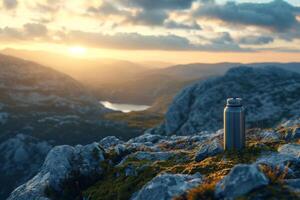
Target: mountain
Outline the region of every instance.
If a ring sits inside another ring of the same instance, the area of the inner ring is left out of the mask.
[[[300,74],[279,68],[275,67],[237,67],[229,70],[224,76],[212,78],[205,81],[193,84],[186,88],[175,97],[168,110],[165,116],[164,123],[155,130],[163,134],[171,135],[169,134],[188,135],[203,131],[220,129],[222,126],[222,114],[226,99],[230,97],[242,97],[247,111],[246,119],[249,127],[272,127],[286,118],[300,117],[300,92]]]
[[[223,131],[211,132],[203,132],[188,136],[168,136],[145,134],[125,142],[115,137],[107,137],[101,140],[84,146],[80,145],[72,146],[67,145],[57,146],[51,149],[40,169],[33,178],[15,189],[7,200],[62,199],[66,200],[83,199],[103,200],[120,199],[141,200],[206,199],[299,199],[300,161],[299,157],[300,145],[296,142],[300,137],[300,119],[290,120],[282,124],[278,128],[265,130],[256,128],[247,130],[247,144],[246,149],[236,152],[225,152],[222,147],[223,137]]]
[[[141,128],[132,128],[122,122],[111,121],[103,118],[105,114],[112,112],[102,106],[94,96],[80,83],[69,76],[50,68],[38,64],[13,57],[2,55],[0,53],[0,149],[1,153],[0,158],[0,186],[0,199],[4,199],[16,186],[25,182],[33,176],[41,166],[46,155],[53,145],[66,144],[86,144],[109,135],[116,135],[125,140],[138,135],[143,132]]]
[[[61,55],[59,54],[41,51],[20,50],[16,49],[4,49],[2,52],[3,54],[17,57],[28,60],[47,66],[49,66],[54,69],[70,76],[76,80],[81,82],[81,84],[88,86],[92,88],[99,87],[103,84],[105,84],[116,81],[126,79],[133,76],[138,73],[148,70],[148,67],[143,66],[135,63],[123,60],[110,59],[104,58],[83,58],[65,54]]]
[[[0,120],[1,124],[0,131],[0,140],[4,140],[19,133],[29,134],[35,137],[45,140],[54,140],[58,143],[67,143],[72,144],[89,142],[99,137],[103,137],[109,135],[120,134],[119,137],[128,137],[133,132],[126,128],[126,125],[120,123],[116,127],[117,122],[111,122],[103,119],[102,115],[110,111],[100,104],[96,98],[92,96],[82,84],[67,75],[61,73],[50,68],[31,62],[7,56],[0,55]]]
[[[135,63],[127,61],[108,59],[86,59],[40,51],[34,51],[10,49],[4,49],[3,53],[34,61],[41,64],[49,66],[70,76],[85,86],[99,99],[109,101],[116,103],[122,103],[148,105],[156,104],[161,98],[169,99],[182,89],[193,82],[206,79],[211,77],[224,75],[227,70],[233,67],[248,65],[253,67],[270,66],[276,66],[296,72],[300,72],[300,63],[251,63],[247,64],[237,63],[218,63],[214,64],[196,63],[177,65],[173,65],[166,63],[149,61],[145,62]]]

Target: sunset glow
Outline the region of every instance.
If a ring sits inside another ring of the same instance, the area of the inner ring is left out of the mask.
[[[278,60],[275,53],[284,52],[284,61],[300,61],[300,24],[299,20],[300,12],[300,4],[298,0],[239,0],[231,2],[227,0],[209,0],[203,1],[197,0],[175,1],[170,0],[156,1],[152,4],[148,4],[146,0],[86,1],[79,0],[69,1],[61,0],[51,1],[47,0],[9,1],[5,0],[0,6],[1,10],[0,17],[0,36],[1,48],[17,48],[21,45],[24,50],[30,49],[34,46],[36,50],[53,51],[53,45],[57,46],[54,51],[76,57],[94,57],[98,56],[117,59],[136,60],[156,60],[179,63],[190,62],[204,62],[227,61],[231,58],[234,60],[238,59],[243,62],[247,62],[248,58],[258,56],[260,61],[269,61],[271,57]],[[62,51],[67,46],[67,52]],[[70,44],[77,44],[71,47]]]
[[[69,53],[74,56],[83,56],[87,53],[87,49],[83,47],[77,46],[73,46],[75,47],[70,47],[69,49]]]

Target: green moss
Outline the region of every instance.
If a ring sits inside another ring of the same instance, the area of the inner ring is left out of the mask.
[[[118,200],[125,200],[129,199],[134,192],[135,192],[160,172],[159,168],[145,165],[145,167],[139,172],[137,176],[125,176],[124,169],[125,171],[126,166],[119,168],[115,168],[111,167],[105,169],[106,173],[100,181],[99,181],[93,186],[89,188],[84,192],[84,196],[88,197],[93,200],[109,200],[113,199]]]

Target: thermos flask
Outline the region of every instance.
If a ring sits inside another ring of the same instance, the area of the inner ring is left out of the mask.
[[[240,98],[230,98],[228,99],[227,100],[227,104],[224,110],[224,149],[227,150],[240,150],[244,148],[245,146],[245,109],[242,104],[242,99]]]

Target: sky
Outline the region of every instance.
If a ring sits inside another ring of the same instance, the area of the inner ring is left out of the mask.
[[[11,48],[33,50],[39,50],[90,58],[110,58],[137,61],[161,61],[175,63],[202,62],[212,63],[217,62],[252,62],[275,61],[285,62],[300,61],[300,0],[237,0],[233,1],[221,0],[74,0],[70,1],[62,0],[0,0],[0,49]]]

